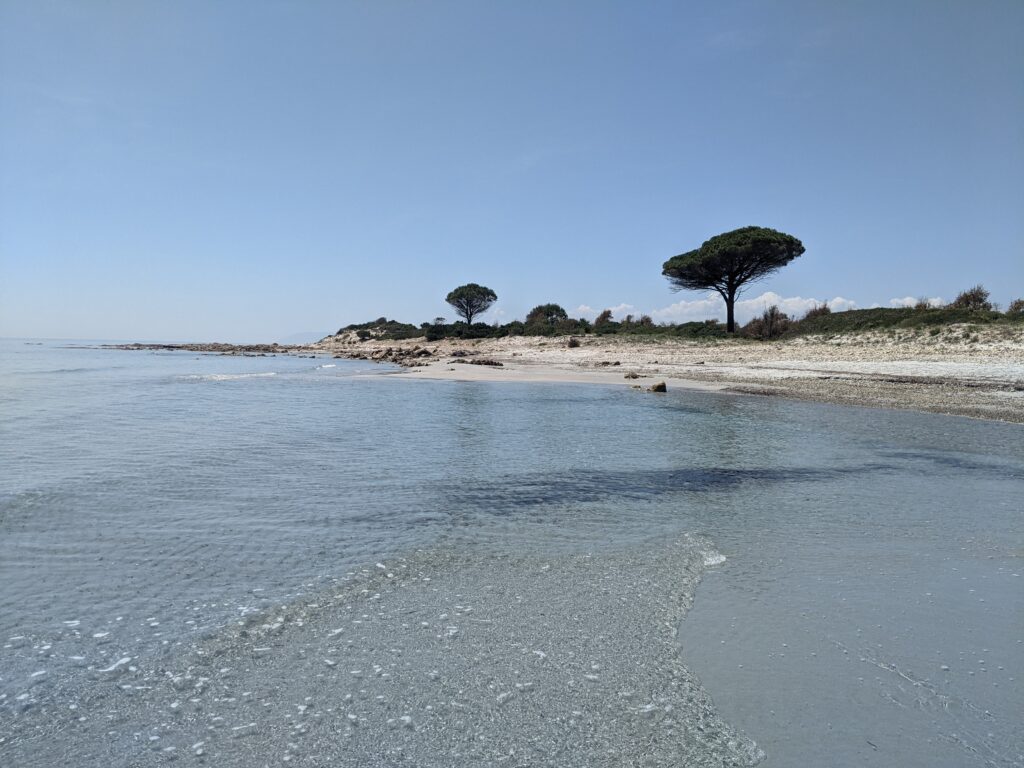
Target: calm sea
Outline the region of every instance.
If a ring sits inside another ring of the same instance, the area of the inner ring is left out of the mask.
[[[727,764],[873,766],[1011,766],[1024,764],[1024,646],[1024,428],[965,419],[691,392],[655,396],[620,387],[408,381],[386,366],[324,358],[244,357],[107,350],[75,343],[0,341],[0,765],[141,765],[181,759],[217,765],[338,764],[497,764],[499,752],[511,765],[636,764]],[[669,631],[680,667],[647,639]],[[410,618],[433,598],[451,603],[433,616]]]

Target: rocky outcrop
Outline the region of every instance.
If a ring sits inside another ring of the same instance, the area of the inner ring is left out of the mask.
[[[378,348],[365,352],[357,349],[353,350],[343,349],[334,352],[334,357],[361,360],[369,360],[377,362],[387,362],[406,367],[416,367],[437,358],[437,350],[418,346],[410,348],[389,346],[384,348]]]
[[[276,343],[268,344],[239,345],[223,343],[152,344],[147,343],[129,343],[131,344],[101,345],[105,348],[135,351],[179,351],[209,353],[225,355],[256,356],[262,356],[278,354],[290,354],[305,349],[297,346],[280,345]]]

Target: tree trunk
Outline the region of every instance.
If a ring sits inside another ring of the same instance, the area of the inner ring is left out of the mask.
[[[727,308],[727,333],[735,333],[734,305],[735,303],[735,290],[730,290],[725,297]]]

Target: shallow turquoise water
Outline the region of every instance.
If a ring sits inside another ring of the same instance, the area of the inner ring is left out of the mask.
[[[688,392],[655,398],[624,388],[410,381],[388,376],[389,368],[332,359],[228,357],[130,352],[5,341],[0,346],[0,720],[11,734],[90,684],[84,670],[124,658],[173,661],[184,641],[214,633],[246,613],[295,599],[355,566],[438,547],[472,556],[605,555],[642,572],[646,553],[687,532],[707,537],[728,560],[703,583],[681,633],[683,661],[698,673],[725,716],[767,751],[767,765],[1020,765],[1023,742],[1014,715],[1023,710],[1022,593],[1024,442],[1021,427],[961,419]]]

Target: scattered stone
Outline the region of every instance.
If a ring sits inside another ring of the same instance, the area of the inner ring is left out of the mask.
[[[649,392],[659,393],[663,393],[667,392],[667,386],[665,382],[661,381],[654,384],[650,387],[648,389]]]

